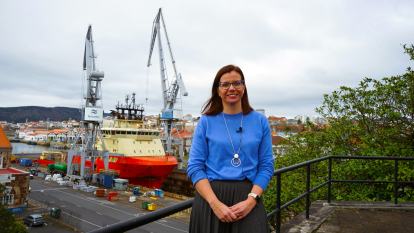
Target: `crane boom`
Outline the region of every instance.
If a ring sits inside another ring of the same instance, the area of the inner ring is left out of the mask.
[[[95,158],[102,157],[105,165],[105,169],[108,169],[109,161],[109,152],[105,146],[100,128],[100,124],[103,118],[103,113],[102,104],[99,104],[102,98],[101,87],[101,82],[104,77],[104,72],[97,69],[95,58],[96,58],[93,45],[92,27],[89,25],[85,41],[83,68],[86,72],[87,85],[86,90],[85,103],[83,107],[81,126],[76,138],[82,138],[82,145],[80,149],[75,147],[75,143],[73,143],[71,148],[68,152],[68,163],[67,172],[68,176],[80,179],[83,179],[85,175],[85,168],[86,158],[90,158],[91,162],[91,170],[89,171],[89,175],[93,173]],[[103,151],[98,151],[95,147],[95,143],[97,140],[101,140],[103,145]],[[80,168],[76,165],[80,162]]]
[[[188,96],[181,74],[177,73],[176,64],[174,59],[170,42],[168,36],[164,19],[162,13],[162,9],[160,8],[158,13],[153,22],[152,34],[151,39],[149,55],[147,66],[151,66],[151,59],[155,44],[157,39],[158,44],[160,67],[161,85],[164,105],[162,111],[161,125],[164,125],[164,135],[162,139],[166,153],[171,153],[171,144],[178,144],[180,148],[180,157],[182,157],[183,153],[182,149],[183,145],[182,139],[172,139],[171,134],[173,126],[176,128],[174,119],[178,119],[182,117],[182,110],[174,109],[174,106],[177,102],[179,91],[181,96]],[[170,86],[168,86],[168,80],[166,77],[166,67],[161,38],[161,21],[162,23],[170,54],[174,71],[174,79]]]

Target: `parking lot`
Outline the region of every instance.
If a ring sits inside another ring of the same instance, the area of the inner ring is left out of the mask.
[[[78,232],[73,229],[67,226],[66,226],[58,221],[49,218],[45,218],[45,224],[40,226],[35,226],[31,227],[26,225],[26,227],[30,233],[57,233],[55,232],[64,233],[69,233]]]

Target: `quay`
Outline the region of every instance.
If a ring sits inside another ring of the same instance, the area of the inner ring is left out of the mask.
[[[107,226],[118,222],[145,215],[153,212],[143,208],[142,203],[147,202],[153,203],[157,205],[157,209],[162,209],[178,203],[182,202],[187,198],[167,196],[163,198],[155,197],[156,200],[142,195],[145,191],[140,188],[140,196],[135,196],[131,192],[115,190],[106,188],[108,192],[117,192],[118,196],[116,201],[109,201],[107,197],[97,197],[92,193],[85,192],[69,187],[61,186],[57,183],[52,181],[46,181],[39,177],[35,176],[30,181],[31,193],[30,191],[29,200],[42,206],[36,213],[44,213],[48,214],[51,207],[56,207],[62,209],[62,214],[61,219],[63,223],[69,222],[71,225],[82,232],[87,232]],[[171,215],[152,223],[133,230],[132,232],[187,232],[191,209],[190,208]],[[12,167],[23,170],[23,167],[17,164],[13,164]],[[128,202],[131,196],[136,197],[136,202]],[[25,216],[25,211],[19,216]],[[39,170],[46,170],[42,166]]]

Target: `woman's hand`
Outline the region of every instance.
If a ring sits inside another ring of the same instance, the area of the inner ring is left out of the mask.
[[[219,202],[217,208],[217,204],[213,206],[212,207],[213,210],[216,216],[223,222],[234,222],[237,218],[237,216],[224,204],[220,202]]]
[[[237,219],[235,221],[243,218],[248,215],[255,206],[256,205],[256,201],[254,198],[250,197],[249,196],[246,200],[238,203],[237,204],[230,207],[228,208],[236,215]]]

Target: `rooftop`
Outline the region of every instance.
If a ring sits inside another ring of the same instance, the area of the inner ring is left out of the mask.
[[[2,127],[0,125],[0,148],[12,148],[12,146],[8,138],[7,137],[7,136]]]
[[[310,219],[305,219],[305,211],[295,217],[281,226],[281,233],[314,233],[312,232],[323,233],[358,232],[358,233],[371,232],[390,232],[394,233],[401,232],[414,232],[414,203],[410,202],[399,202],[397,205],[392,202],[378,201],[333,201],[329,204],[323,200],[319,200],[312,203],[310,210]]]
[[[9,168],[5,169],[0,169],[0,175],[11,174],[16,174],[25,173],[25,172],[20,170]]]

